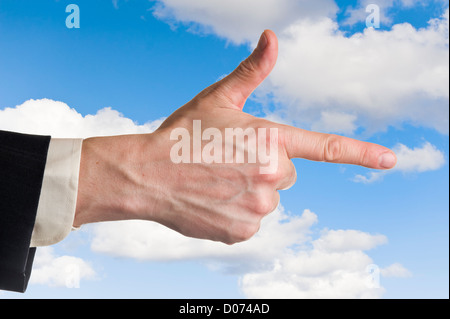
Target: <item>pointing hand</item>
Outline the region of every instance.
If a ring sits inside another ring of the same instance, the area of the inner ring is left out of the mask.
[[[176,111],[152,134],[107,137],[86,139],[83,143],[77,207],[74,226],[95,222],[134,219],[148,220],[160,223],[186,236],[219,241],[230,244],[250,239],[258,230],[263,217],[275,210],[280,200],[278,191],[289,188],[296,182],[297,174],[291,159],[300,158],[316,161],[359,165],[375,169],[389,169],[395,166],[396,158],[393,152],[382,146],[335,135],[318,133],[275,123],[249,115],[243,111],[246,100],[271,72],[276,63],[278,52],[278,42],[275,34],[267,29],[262,35],[255,51],[229,75],[201,92],[189,102]],[[275,164],[274,169],[263,171],[269,164]],[[264,147],[262,152],[255,147]]]

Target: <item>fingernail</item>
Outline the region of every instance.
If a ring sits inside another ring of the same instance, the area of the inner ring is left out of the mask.
[[[379,158],[379,163],[380,167],[387,169],[389,169],[393,168],[396,164],[397,160],[395,155],[392,153],[390,152],[382,154]]]
[[[266,47],[268,43],[267,36],[266,38],[265,32],[263,32],[259,40],[257,47],[257,49],[262,50],[264,50]]]

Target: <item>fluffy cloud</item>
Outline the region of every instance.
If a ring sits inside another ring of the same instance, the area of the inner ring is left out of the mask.
[[[380,270],[380,272],[383,277],[408,277],[412,276],[411,272],[400,264],[399,263],[395,263],[385,268]]]
[[[396,145],[393,149],[397,156],[397,164],[395,168],[389,171],[375,171],[368,174],[368,176],[360,175],[356,175],[354,179],[355,182],[367,183],[371,183],[381,179],[385,175],[395,172],[410,173],[421,173],[440,169],[445,163],[445,158],[443,152],[439,150],[433,145],[426,141],[421,147],[409,148],[402,144]]]
[[[236,0],[223,1],[219,0],[193,0],[189,1],[181,0],[158,0],[152,9],[154,16],[173,24],[180,22],[190,25],[191,29],[205,33],[213,33],[239,44],[256,40],[264,29],[269,28],[277,31],[281,31],[290,24],[300,19],[307,18],[313,19],[325,16],[334,16],[338,9],[333,0],[317,0],[313,1],[303,0],[298,1],[286,0],[248,0],[244,1]]]
[[[273,96],[273,102],[278,106],[275,112],[285,114],[285,118],[289,118],[303,126],[317,128],[340,133],[352,133],[359,127],[365,128],[368,133],[384,129],[389,125],[397,125],[407,122],[417,125],[431,127],[443,133],[448,133],[449,67],[448,34],[448,10],[442,19],[431,20],[427,28],[417,30],[409,24],[396,25],[389,31],[378,31],[371,29],[349,36],[340,31],[337,23],[327,18],[317,22],[303,21],[293,24],[280,34],[280,55],[278,63],[274,71],[257,93],[261,95],[267,94]]]
[[[141,260],[166,261],[174,260],[201,259],[209,261],[234,262],[244,262],[246,266],[250,267],[252,263],[270,262],[291,245],[307,242],[309,229],[317,220],[317,216],[308,210],[304,211],[301,216],[288,216],[281,207],[264,219],[261,228],[265,230],[258,233],[252,240],[231,246],[216,242],[187,238],[159,224],[139,221],[131,221],[104,223],[94,226],[94,236],[91,247],[95,251],[110,255],[135,258]],[[121,236],[115,236],[120,232]]]
[[[329,230],[318,239],[313,242],[313,247],[319,251],[335,253],[334,252],[356,251],[363,250],[369,250],[374,248],[379,245],[387,243],[387,238],[382,235],[371,235],[360,231],[352,230]]]
[[[403,172],[424,172],[429,171],[436,170],[442,167],[445,163],[444,154],[440,151],[433,145],[428,142],[425,142],[422,147],[418,148],[418,147],[411,149],[406,146],[402,144],[397,145],[394,149],[399,159],[396,169]]]
[[[56,256],[52,247],[42,247],[37,250],[36,256],[33,265],[33,270],[30,279],[30,284],[38,284],[47,285],[53,287],[80,288],[80,280],[90,280],[95,279],[96,274],[90,264],[83,260],[83,259],[71,256]]]
[[[363,252],[386,242],[385,236],[368,234],[363,232],[352,230],[330,230],[324,232],[321,237],[311,242],[312,249],[303,249],[281,256],[274,264],[272,269],[244,274],[240,282],[241,288],[248,298],[377,298],[381,297],[384,291],[379,284],[380,279],[367,270],[372,266],[376,267],[369,256]],[[378,285],[373,285],[374,279]]]
[[[224,37],[234,43],[250,42],[253,46],[263,29],[272,28],[278,33],[280,42],[280,55],[278,64],[269,79],[257,92],[257,97],[270,96],[266,101],[275,103],[275,115],[267,114],[271,118],[290,119],[295,124],[323,131],[351,135],[359,128],[365,129],[369,134],[384,129],[390,125],[400,125],[406,122],[421,126],[431,127],[447,135],[449,130],[449,91],[448,8],[442,17],[430,20],[428,28],[416,29],[408,23],[395,25],[390,30],[382,31],[371,29],[349,36],[341,31],[334,19],[338,9],[334,1],[303,1],[277,0],[253,1],[159,0],[152,9],[154,15],[171,23],[187,23],[194,29]],[[405,8],[420,4],[421,0],[384,0],[378,3],[385,11],[393,6]],[[364,7],[369,1],[361,0],[356,7],[346,10],[353,22],[367,17]]]
[[[249,298],[281,298],[285,299],[328,298],[380,298],[385,290],[379,286],[371,287],[372,276],[366,269],[371,262],[370,258],[362,252],[353,251],[353,252],[331,254],[318,251],[300,253],[286,257],[278,261],[271,270],[249,273],[244,275],[240,281],[240,286],[244,294]]]
[[[388,242],[384,235],[374,235],[355,230],[325,230],[314,240],[315,231],[311,228],[317,223],[317,215],[306,209],[301,216],[289,215],[280,207],[264,220],[258,233],[252,240],[231,246],[209,241],[203,241],[184,237],[161,225],[140,221],[134,221],[115,223],[107,223],[95,225],[93,231],[92,250],[112,256],[157,261],[200,260],[207,264],[212,264],[214,268],[240,275],[239,285],[243,293],[250,298],[380,298],[384,292],[380,284],[380,279],[367,270],[369,266],[374,266],[373,261],[365,252]],[[379,271],[379,275],[404,277],[406,270],[401,264],[394,264],[385,271]],[[373,285],[374,279],[378,285]]]
[[[249,272],[241,277],[240,286],[245,295],[250,298],[340,298],[380,298],[385,291],[381,283],[383,277],[408,277],[412,274],[399,263],[395,263],[385,268],[379,268],[364,251],[372,249],[387,242],[387,238],[382,235],[373,235],[359,231],[351,230],[327,230],[317,239],[311,242],[312,249],[302,249],[280,256],[273,265],[272,269]]]
[[[311,125],[311,129],[315,131],[327,132],[332,133],[338,133],[350,135],[354,133],[357,128],[355,121],[357,120],[357,116],[353,114],[349,114],[332,111],[322,111],[319,120],[315,122]]]
[[[6,108],[0,111],[0,127],[4,130],[9,130],[23,133],[47,135],[51,135],[58,138],[83,138],[95,136],[104,136],[124,134],[133,134],[148,133],[153,131],[162,123],[162,119],[140,125],[125,117],[117,111],[110,108],[104,108],[99,110],[96,114],[83,116],[74,109],[62,102],[48,99],[43,99],[39,100],[29,100],[13,108]]]
[[[380,16],[381,24],[390,26],[392,23],[392,18],[390,15],[390,11],[394,6],[398,8],[410,8],[419,5],[425,5],[431,2],[448,6],[448,2],[445,0],[379,0],[375,1],[371,0],[359,0],[357,4],[354,7],[350,6],[345,8],[345,12],[348,17],[343,23],[345,24],[352,25],[361,21],[365,21],[369,13],[366,12],[366,8],[370,5],[375,4],[379,7],[380,11]]]

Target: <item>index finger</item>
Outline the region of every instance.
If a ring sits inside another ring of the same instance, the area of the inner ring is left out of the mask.
[[[346,137],[336,135],[313,132],[288,126],[283,126],[284,145],[289,158],[301,158],[316,161],[358,165],[375,169],[390,169],[396,166],[397,159],[394,153],[389,149],[383,146]]]

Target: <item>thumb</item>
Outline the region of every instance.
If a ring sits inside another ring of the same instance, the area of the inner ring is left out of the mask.
[[[245,60],[229,75],[217,83],[216,89],[231,101],[236,106],[241,110],[244,106],[245,102],[252,93],[265,79],[268,76],[275,66],[278,54],[278,41],[274,32],[270,30],[265,30],[259,40],[257,47],[249,57]]]

